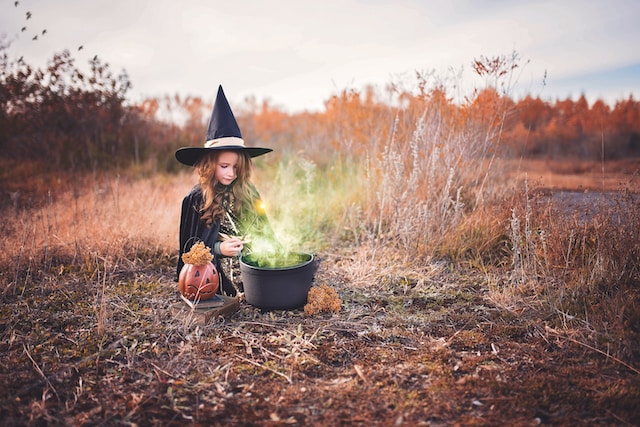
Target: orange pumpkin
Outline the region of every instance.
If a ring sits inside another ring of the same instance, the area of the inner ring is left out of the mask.
[[[213,264],[211,262],[201,265],[197,265],[185,263],[180,272],[178,284],[180,293],[186,298],[193,301],[199,300],[201,301],[214,298],[219,286],[219,278],[217,270]]]

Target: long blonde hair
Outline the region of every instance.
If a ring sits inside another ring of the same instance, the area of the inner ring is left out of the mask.
[[[223,203],[225,197],[229,195],[234,215],[239,216],[243,210],[249,209],[253,206],[254,200],[256,197],[254,188],[250,182],[252,163],[250,156],[239,150],[234,152],[238,152],[238,162],[236,166],[236,179],[231,185],[227,186],[222,185],[215,177],[215,173],[218,160],[222,150],[212,150],[212,153],[205,155],[197,162],[195,166],[199,176],[199,182],[202,190],[203,198],[203,203],[200,209],[202,214],[202,218],[207,224],[211,224],[217,220],[222,219],[225,213],[225,207]]]

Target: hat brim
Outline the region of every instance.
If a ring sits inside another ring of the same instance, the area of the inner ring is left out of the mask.
[[[224,146],[218,146],[216,147],[211,147],[207,148],[203,147],[184,147],[179,149],[175,152],[175,156],[178,161],[189,166],[193,166],[205,155],[214,151],[226,150],[233,151],[242,151],[247,153],[252,158],[266,154],[274,150],[270,148],[252,147]]]

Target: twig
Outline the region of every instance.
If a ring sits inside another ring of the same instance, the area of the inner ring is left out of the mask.
[[[23,347],[24,351],[28,357],[31,361],[36,371],[53,391],[56,395],[59,398],[58,394],[55,388],[51,383],[49,380],[35,361],[30,354],[25,344],[23,342]]]
[[[174,375],[161,368],[152,362],[149,363],[156,369],[167,376],[171,378],[175,379],[179,378]]]
[[[563,338],[570,341],[574,343],[585,347],[596,352],[601,354],[626,367],[635,373],[640,375],[640,371],[622,360],[588,344],[581,342],[570,337],[564,336],[560,334],[552,328],[547,328],[547,331],[556,336],[560,338]]]
[[[100,337],[104,336],[106,328],[105,324],[106,312],[106,303],[105,296],[106,286],[107,270],[106,257],[104,260],[104,270],[102,284],[100,299],[100,305],[97,311],[97,332]],[[98,274],[98,283],[100,282],[99,273],[99,264],[96,260],[96,266]]]
[[[362,380],[365,384],[368,384],[368,380],[364,373],[362,369],[358,364],[354,364],[353,366],[356,373]]]
[[[87,356],[82,359],[73,366],[70,365],[49,376],[54,380],[58,380],[63,377],[68,376],[69,372],[73,370],[77,371],[76,366],[82,366],[95,358],[96,367],[99,362],[101,355],[118,347],[123,342],[124,338],[121,338],[106,347],[93,354]],[[35,383],[26,385],[19,390],[16,394],[21,395],[29,393],[40,384]],[[28,353],[27,351],[28,358],[30,358],[36,369],[47,383],[50,383]]]
[[[629,422],[623,419],[609,410],[608,409],[604,410],[613,417],[622,423],[629,426],[634,425]]]
[[[234,355],[238,358],[253,365],[270,371],[284,378],[288,381],[288,383],[292,384],[292,380],[291,377],[284,374],[278,371],[263,364],[261,364],[252,360],[239,355]]]
[[[223,242],[231,239],[235,237],[236,236],[231,236],[226,234],[226,233],[219,232],[219,235]],[[241,243],[246,244],[251,242],[251,238],[250,240],[249,236],[241,236],[237,238],[239,238],[241,239]]]

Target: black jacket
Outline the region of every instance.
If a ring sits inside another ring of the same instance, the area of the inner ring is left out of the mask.
[[[209,226],[201,218],[200,208],[203,201],[202,191],[200,185],[196,185],[192,189],[183,199],[181,212],[179,236],[179,254],[176,273],[176,280],[178,280],[179,274],[184,264],[182,260],[182,254],[190,250],[192,245],[199,241],[201,241],[213,251],[215,245],[218,240],[220,229],[220,221],[218,220]],[[257,233],[273,238],[273,233],[264,214],[253,211],[246,214],[256,217],[256,220],[251,220],[251,230],[241,230],[245,233],[250,232],[253,234]],[[218,292],[223,292],[229,295],[236,295],[236,290],[230,282],[225,276],[220,265],[221,255],[214,254],[215,259],[214,261],[220,277],[221,283]],[[259,199],[259,194],[254,188],[255,200]]]

